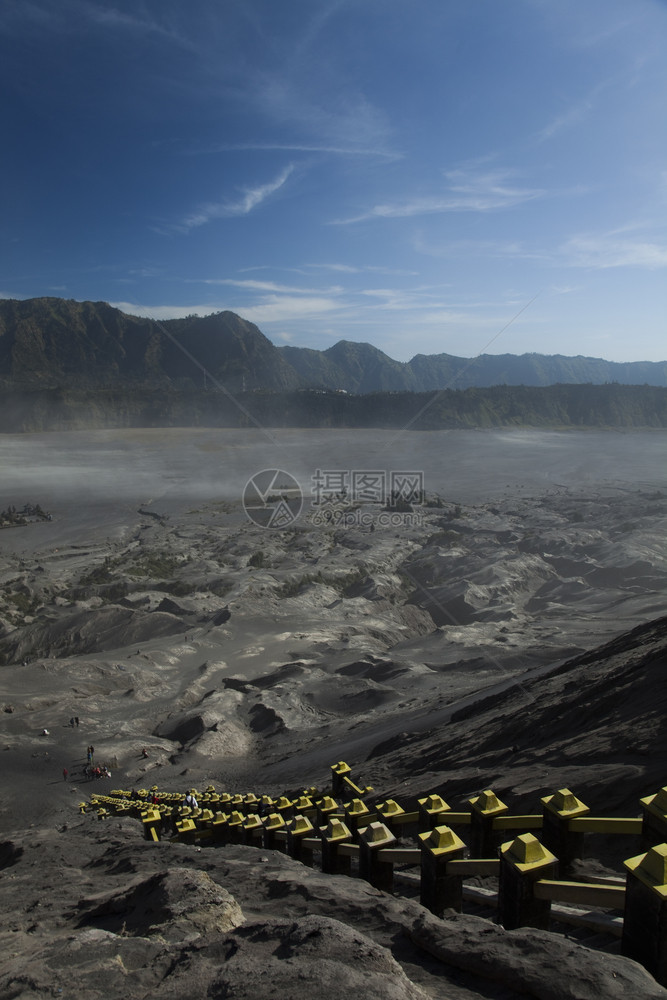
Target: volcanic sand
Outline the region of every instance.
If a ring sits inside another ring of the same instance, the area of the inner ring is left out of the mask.
[[[259,432],[159,430],[12,436],[1,440],[8,503],[39,502],[53,518],[0,532],[2,613],[3,753],[13,792],[3,805],[2,823],[47,818],[99,786],[82,780],[88,744],[112,769],[111,785],[182,786],[212,781],[223,788],[273,790],[328,781],[329,765],[346,758],[374,785],[380,748],[404,733],[446,734],[449,717],[470,700],[509,688],[521,697],[528,678],[662,613],[665,573],[664,435],[544,432],[411,434],[272,431],[268,443]],[[428,504],[383,526],[379,504],[339,505],[329,523],[308,495],[315,470],[381,468],[423,469]],[[303,485],[306,502],[300,518],[283,529],[262,528],[250,521],[239,500],[246,478],[279,454]],[[406,795],[425,789],[406,776]],[[432,779],[450,777],[445,760]],[[510,729],[502,737],[502,747],[514,744]]]
[[[438,922],[409,899],[392,898],[357,880],[323,876],[279,855],[238,847],[221,851],[143,842],[134,819],[100,824],[77,805],[94,792],[130,786],[180,790],[214,783],[219,790],[278,793],[328,786],[331,764],[346,759],[358,779],[409,807],[418,795],[439,790],[454,808],[490,785],[513,807],[536,811],[539,797],[566,785],[602,812],[637,812],[637,798],[664,785],[667,750],[663,685],[667,622],[661,619],[665,578],[664,434],[459,433],[394,435],[390,432],[246,432],[182,430],[30,435],[0,439],[5,506],[39,502],[53,518],[0,531],[3,798],[1,808],[4,924],[0,982],[9,997],[74,994],[83,998],[202,995],[329,997],[339,986],[358,996],[469,998],[667,996],[634,962],[580,948],[573,940],[533,931],[508,932],[470,913]],[[428,502],[408,516],[383,526],[379,504],[337,504],[329,522],[308,498],[312,475],[322,470],[422,469]],[[302,483],[307,500],[301,518],[281,530],[259,527],[248,519],[240,501],[246,480],[260,469],[282,467]],[[604,845],[587,872],[619,872],[623,852]],[[111,779],[85,780],[86,746],[113,771]]]

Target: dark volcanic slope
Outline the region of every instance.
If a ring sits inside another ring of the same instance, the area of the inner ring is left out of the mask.
[[[413,900],[380,892],[358,879],[324,875],[276,852],[237,846],[203,848],[167,842],[145,843],[136,820],[114,818],[101,825],[93,814],[59,819],[47,827],[8,834],[0,845],[0,903],[5,917],[0,934],[0,992],[11,1000],[70,992],[83,1000],[180,1000],[181,996],[216,997],[330,1000],[333,985],[363,1000],[521,1000],[590,1000],[635,997],[658,1000],[667,994],[640,966],[610,951],[596,952],[562,935],[527,929],[507,931],[485,918],[448,911],[440,921]],[[567,783],[603,813],[636,806],[638,792],[657,788],[663,780],[667,745],[664,734],[667,621],[667,616],[635,629],[541,677],[526,680],[466,710],[455,711],[447,730],[402,735],[389,752],[378,748],[364,766],[376,782],[384,771],[402,779],[395,792],[402,802],[435,772],[446,795],[491,785],[512,805]],[[298,756],[303,783],[313,776],[306,747]],[[626,856],[637,852],[633,838],[627,838]],[[514,737],[519,745],[511,751],[505,742]]]
[[[667,617],[636,628],[587,654],[572,659],[546,676],[524,677],[504,691],[484,696],[470,707],[454,712],[448,724],[417,733],[404,732],[398,739],[399,747],[375,747],[367,764],[368,777],[377,781],[391,774],[414,789],[438,787],[449,796],[488,786],[518,807],[536,807],[538,796],[565,785],[572,788],[590,807],[637,814],[639,796],[652,793],[665,784],[667,772],[667,690],[664,685],[667,668]]]

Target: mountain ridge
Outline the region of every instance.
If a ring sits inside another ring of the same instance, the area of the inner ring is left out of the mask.
[[[282,391],[306,388],[340,390],[350,393],[412,392],[506,385],[544,386],[559,384],[606,384],[667,386],[667,362],[615,362],[585,356],[543,355],[538,353],[489,355],[467,358],[449,354],[415,355],[407,362],[396,361],[372,344],[341,340],[324,351],[273,344],[254,324],[229,311],[162,321],[133,316],[106,303],[46,297],[22,300],[0,299],[0,386],[7,388],[103,387],[122,383],[187,390],[216,387],[232,392],[261,389]]]

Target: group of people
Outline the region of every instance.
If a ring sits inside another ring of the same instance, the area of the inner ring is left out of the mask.
[[[111,773],[109,769],[106,765],[94,766],[92,764],[88,764],[84,769],[84,775],[90,779],[109,778],[111,777]]]
[[[111,778],[111,772],[109,768],[106,764],[94,765],[94,755],[95,749],[93,745],[87,746],[87,762],[83,770],[83,776],[90,780],[92,779]],[[69,770],[65,767],[63,769],[63,780],[67,781],[69,776]],[[44,731],[48,736],[48,731]],[[78,718],[75,723],[78,724]]]

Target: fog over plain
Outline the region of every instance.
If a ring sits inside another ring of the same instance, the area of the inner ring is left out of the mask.
[[[0,640],[3,662],[56,658],[79,673],[92,661],[114,671],[113,657],[125,658],[143,641],[144,673],[134,680],[150,689],[151,668],[166,658],[173,666],[174,688],[135,735],[143,740],[162,724],[189,671],[204,658],[217,662],[221,676],[253,679],[297,659],[308,665],[286,679],[299,709],[271,706],[289,732],[314,725],[303,710],[302,688],[316,682],[330,693],[320,701],[325,714],[344,699],[351,659],[393,658],[397,668],[368,669],[368,704],[360,705],[359,722],[381,710],[394,716],[393,728],[403,726],[400,690],[425,688],[411,711],[435,696],[447,702],[531,668],[547,666],[660,614],[666,577],[665,436],[664,432],[408,431],[142,429],[1,436],[4,506],[38,502],[54,519],[0,532],[5,635]],[[381,525],[379,504],[361,503],[362,525],[339,520],[317,524],[313,477],[319,472],[422,472],[427,505]],[[249,520],[240,501],[248,478],[266,468],[281,468],[296,478],[305,497],[300,517],[283,529],[260,527]],[[22,618],[15,606],[22,587],[37,609]],[[223,629],[205,623],[223,607],[231,608],[231,619]],[[164,614],[164,593],[175,595],[176,606]],[[244,710],[233,705],[228,719],[245,719]]]
[[[664,483],[666,466],[665,436],[663,432],[547,431],[518,430],[476,431],[288,430],[180,429],[171,428],[12,435],[0,436],[3,499],[15,503],[36,491],[49,502],[85,499],[89,501],[163,499],[240,500],[246,480],[264,468],[283,468],[298,480],[307,496],[316,470],[422,470],[425,490],[455,502],[485,502],[502,495],[563,486],[570,488],[607,483],[632,485]]]

